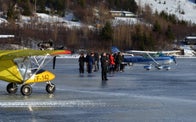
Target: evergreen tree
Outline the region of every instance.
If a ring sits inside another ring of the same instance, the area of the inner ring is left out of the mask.
[[[111,22],[106,22],[105,26],[103,27],[101,31],[101,35],[100,35],[102,39],[107,41],[112,40],[113,40],[113,32],[112,27],[110,23]]]
[[[8,20],[14,20],[14,8],[12,3],[10,3],[9,6],[8,10],[7,15]]]
[[[86,1],[84,0],[78,0],[78,4],[82,7],[84,8],[86,5]]]
[[[174,36],[171,26],[168,26],[166,31],[165,34],[167,37],[168,38],[171,40],[175,39],[174,38]]]
[[[22,14],[28,16],[32,15],[32,10],[33,12],[31,4],[29,0],[25,0],[23,6],[24,12],[23,10]]]
[[[156,20],[153,26],[153,31],[159,33],[161,33],[161,27],[157,20]]]
[[[138,8],[137,3],[136,4],[135,0],[128,0],[126,1],[124,7],[125,5],[125,10],[130,11],[134,13],[136,13]]]
[[[46,0],[37,0],[36,3],[37,9],[36,7],[37,11],[36,9],[37,12],[42,12],[40,13],[45,12]]]

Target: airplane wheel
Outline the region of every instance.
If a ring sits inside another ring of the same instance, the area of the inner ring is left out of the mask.
[[[50,94],[54,93],[55,91],[55,85],[51,83],[52,84],[47,84],[46,87],[46,91]]]
[[[17,92],[18,88],[16,83],[9,83],[7,86],[7,92],[10,94],[15,94]]]
[[[22,95],[26,96],[30,96],[32,93],[32,87],[30,85],[26,84],[27,85],[23,85],[21,88],[21,91]]]

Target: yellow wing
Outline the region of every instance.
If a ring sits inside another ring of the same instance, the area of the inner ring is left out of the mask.
[[[26,50],[0,50],[0,60],[11,60],[17,58],[23,57],[34,56],[49,55],[56,56],[54,55],[67,54],[71,54],[71,51],[67,50],[32,50],[28,49]]]

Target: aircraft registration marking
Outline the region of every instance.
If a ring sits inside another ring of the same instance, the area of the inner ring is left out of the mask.
[[[49,74],[44,74],[40,75],[36,75],[34,79],[34,82],[47,81],[49,81],[50,77]]]

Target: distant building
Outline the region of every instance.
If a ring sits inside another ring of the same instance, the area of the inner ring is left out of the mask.
[[[189,49],[196,51],[196,35],[189,35],[191,36],[187,36],[183,39],[185,40],[182,40],[181,44],[181,48],[183,49],[187,49],[191,50]]]
[[[184,40],[185,44],[188,45],[196,45],[196,36],[186,36]]]
[[[16,36],[14,35],[0,35],[0,38],[14,38]]]
[[[111,15],[114,17],[125,17],[136,18],[137,17],[134,13],[127,11],[110,11]]]

